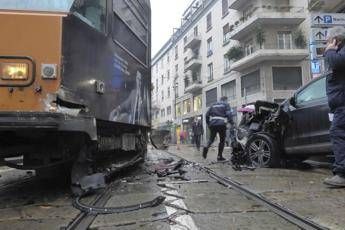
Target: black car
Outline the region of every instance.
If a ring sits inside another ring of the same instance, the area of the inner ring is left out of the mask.
[[[259,120],[259,125],[249,124],[253,127],[257,127],[248,138],[245,148],[246,152],[255,166],[264,167],[279,167],[283,159],[292,159],[304,160],[311,156],[316,155],[330,154],[332,152],[331,148],[331,144],[329,136],[330,120],[326,92],[326,76],[322,76],[314,80],[297,90],[292,98],[282,103],[275,112],[270,112],[268,116],[262,116]],[[256,112],[258,113],[258,107]]]

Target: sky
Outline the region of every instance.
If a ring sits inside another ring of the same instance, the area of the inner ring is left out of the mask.
[[[159,50],[168,40],[171,36],[174,28],[180,28],[182,15],[186,9],[193,0],[151,0],[152,16],[152,58]]]

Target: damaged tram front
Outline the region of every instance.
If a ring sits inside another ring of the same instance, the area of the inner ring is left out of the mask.
[[[150,49],[151,45],[150,10],[149,0],[138,0],[132,1],[114,0],[1,0],[0,6],[0,157],[5,165],[21,169],[34,169],[39,173],[63,168],[72,169],[72,187],[79,191],[84,191],[104,185],[104,174],[101,168],[116,168],[129,162],[133,163],[142,160],[146,153],[147,136],[150,126]],[[10,160],[15,157],[23,157],[23,164],[18,164]],[[107,164],[110,157],[117,166]]]

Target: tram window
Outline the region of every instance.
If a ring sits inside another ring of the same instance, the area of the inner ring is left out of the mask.
[[[92,26],[99,30],[104,32],[105,30],[106,18],[106,0],[76,0],[74,4],[74,10],[81,16],[83,20]]]
[[[133,0],[129,1],[121,0],[113,0],[113,4],[114,12],[126,23],[128,27],[130,27],[135,34],[146,44],[148,43],[148,35],[146,25],[147,27],[147,20],[142,16],[143,10],[138,10],[135,4],[133,3],[138,2]]]

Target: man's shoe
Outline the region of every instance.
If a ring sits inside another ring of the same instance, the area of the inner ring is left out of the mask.
[[[217,161],[220,162],[225,161],[227,160],[223,157],[217,157]]]
[[[335,177],[325,179],[324,182],[324,184],[334,187],[345,187],[345,177],[338,175],[333,176]]]
[[[203,150],[203,158],[206,159],[207,158],[208,148],[204,147]]]

